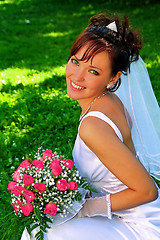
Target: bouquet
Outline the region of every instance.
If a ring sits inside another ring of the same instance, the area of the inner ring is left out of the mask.
[[[38,231],[35,236],[36,239],[39,240],[44,238],[44,232],[47,232],[47,228],[50,228],[49,222],[55,224],[64,222],[64,219],[69,219],[68,215],[72,217],[81,209],[82,205],[75,206],[75,203],[80,202],[84,202],[84,195],[81,190],[82,190],[86,193],[87,190],[91,190],[86,182],[84,178],[79,175],[79,173],[74,165],[74,162],[70,159],[66,159],[51,150],[44,150],[41,154],[39,150],[34,160],[27,158],[24,160],[13,174],[13,181],[9,181],[8,190],[11,191],[11,205],[13,206],[15,215],[21,219],[21,221],[27,229],[29,234],[31,235],[32,230],[38,227]]]

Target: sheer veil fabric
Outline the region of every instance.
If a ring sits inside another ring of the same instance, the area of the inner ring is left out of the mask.
[[[117,95],[121,100],[125,107],[127,119],[131,129],[132,137],[136,150],[137,154],[141,155],[141,160],[143,164],[149,173],[154,177],[160,181],[160,109],[152,88],[152,87],[147,69],[141,57],[139,57],[139,60],[131,63],[130,72],[128,71],[126,77],[123,73],[122,79],[122,83],[120,87],[116,92]]]

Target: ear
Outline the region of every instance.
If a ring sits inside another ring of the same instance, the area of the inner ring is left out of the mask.
[[[109,83],[111,88],[115,83],[116,83],[121,76],[122,72],[118,71],[120,72],[117,72],[117,74],[111,78],[110,82]]]

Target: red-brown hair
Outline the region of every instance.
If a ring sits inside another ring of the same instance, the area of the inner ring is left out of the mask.
[[[84,54],[80,60],[83,61],[87,61],[90,59],[92,60],[95,55],[103,51],[108,51],[111,62],[112,70],[112,76],[116,75],[118,71],[126,73],[128,66],[129,68],[130,63],[138,59],[140,49],[142,48],[142,42],[139,36],[139,32],[135,31],[129,29],[129,21],[127,17],[126,17],[121,21],[115,16],[112,18],[102,14],[94,16],[90,19],[91,22],[87,27],[77,38],[73,44],[70,51],[69,58],[77,53],[82,47],[87,46],[87,48]],[[115,20],[117,28],[117,33],[107,28],[107,25]],[[109,91],[115,91],[119,86],[121,82],[121,78],[114,86]]]

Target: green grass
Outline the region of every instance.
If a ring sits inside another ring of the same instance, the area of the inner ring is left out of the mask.
[[[160,96],[159,92],[160,86],[159,78],[160,70],[160,33],[159,29],[160,15],[160,5],[157,1],[145,0],[133,1],[115,0],[101,1],[70,0],[66,1],[62,0],[8,0],[0,2],[0,57],[1,61],[0,68],[0,102],[1,106],[0,111],[0,162],[1,166],[0,181],[0,198],[1,218],[13,210],[9,202],[9,193],[6,191],[8,182],[11,178],[11,175],[18,166],[23,156],[35,150],[40,146],[47,148],[55,149],[66,156],[71,157],[71,152],[70,145],[73,146],[77,130],[80,109],[77,103],[69,98],[66,93],[65,74],[65,66],[69,54],[69,50],[75,38],[83,29],[92,15],[100,12],[106,10],[111,12],[128,14],[132,25],[136,26],[142,33],[144,45],[141,55],[147,65],[154,91],[160,105]],[[1,230],[3,234],[9,226],[4,224]],[[5,240],[8,240],[7,235]]]

